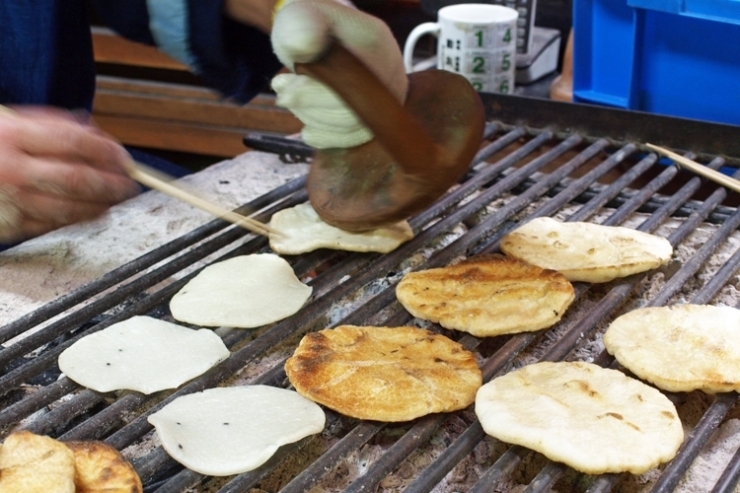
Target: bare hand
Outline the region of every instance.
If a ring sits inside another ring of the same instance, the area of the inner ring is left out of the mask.
[[[140,187],[126,175],[124,166],[129,157],[125,149],[98,130],[79,122],[66,112],[46,109],[15,109],[13,113],[0,112],[0,242],[11,242],[38,235],[65,225],[94,218],[105,212],[109,207],[138,193]]]

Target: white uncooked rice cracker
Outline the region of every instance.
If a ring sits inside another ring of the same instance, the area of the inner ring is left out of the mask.
[[[136,316],[84,337],[62,352],[58,359],[59,368],[67,377],[81,385],[100,392],[128,389],[148,394],[162,390],[175,388],[200,375],[228,357],[230,353],[219,336],[207,329],[196,330],[147,316]]]
[[[477,391],[475,412],[486,433],[505,442],[523,446],[541,453],[552,460],[563,463],[579,471],[589,474],[628,472],[641,474],[674,457],[683,440],[683,429],[675,408],[669,399],[654,388],[614,370],[583,362],[541,362],[524,367],[492,380]]]
[[[675,392],[685,392],[700,390],[710,393],[740,391],[740,310],[730,307],[687,304],[675,306],[641,308],[627,313],[615,319],[605,333],[603,339],[607,350],[623,365],[637,376],[665,390]]]
[[[407,221],[402,221],[390,226],[362,232],[354,232],[346,231],[328,224],[321,219],[310,204],[304,203],[291,208],[284,209],[274,214],[269,225],[280,233],[276,235],[270,235],[270,246],[276,252],[282,254],[300,254],[322,248],[361,252],[373,252],[388,253],[415,236]]]
[[[170,310],[176,320],[196,325],[211,327],[223,326],[241,328],[254,328],[281,320],[297,312],[305,303],[311,294],[312,288],[300,282],[289,263],[275,254],[253,254],[236,257],[210,265],[204,269],[184,286],[170,301]]]
[[[255,469],[268,460],[280,446],[297,441],[307,436],[321,432],[326,424],[323,410],[315,403],[293,391],[262,385],[216,388],[178,398],[147,418],[155,428],[163,447],[171,457],[193,471],[206,475],[223,476],[237,474]]]

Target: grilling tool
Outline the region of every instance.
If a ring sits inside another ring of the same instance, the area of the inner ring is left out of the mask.
[[[130,159],[126,164],[126,173],[134,180],[144,185],[210,213],[215,216],[260,235],[267,236],[281,233],[258,221],[236,213],[209,202],[185,190],[170,183],[163,173],[157,172]],[[12,115],[16,113],[13,110],[0,105],[0,114]]]
[[[260,235],[267,236],[278,233],[267,225],[248,217],[236,213],[209,202],[181,188],[158,176],[160,174],[132,160],[126,164],[127,172],[132,179],[144,185],[210,213],[215,216]]]
[[[681,155],[664,148],[646,142],[646,147],[673,160],[676,164],[725,187],[736,192],[740,193],[740,181],[737,180],[720,172],[702,165]]]
[[[459,75],[443,71],[429,71],[410,74],[408,96],[402,106],[369,69],[349,51],[335,41],[318,62],[295,64],[296,73],[310,76],[328,85],[355,111],[375,136],[369,143],[347,149],[322,149],[315,152],[306,185],[310,202],[321,218],[329,224],[350,231],[361,231],[375,228],[405,219],[432,204],[463,176],[479,147],[483,134],[485,113],[480,98],[467,80]]]

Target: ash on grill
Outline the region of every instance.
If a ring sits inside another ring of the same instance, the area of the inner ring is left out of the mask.
[[[0,334],[6,346],[0,352],[3,436],[18,426],[64,439],[104,439],[134,461],[148,492],[200,492],[437,492],[570,492],[713,491],[732,491],[740,471],[740,457],[733,457],[740,444],[737,394],[709,396],[699,392],[671,395],[687,432],[686,442],[673,462],[640,476],[624,475],[585,476],[520,447],[512,447],[484,435],[471,410],[424,417],[410,423],[390,424],[352,420],[327,410],[327,426],[321,434],[283,448],[260,469],[226,479],[204,477],[180,467],[161,448],[145,417],[178,396],[218,385],[266,384],[288,386],[282,367],[304,333],[339,324],[388,325],[414,324],[443,332],[476,352],[486,379],[538,360],[584,360],[612,366],[600,336],[614,317],[638,307],[692,302],[739,306],[738,283],[740,213],[730,203],[727,192],[657,162],[655,156],[641,152],[638,142],[598,138],[597,134],[551,131],[491,122],[471,172],[451,192],[410,222],[418,236],[387,255],[324,251],[288,258],[300,278],[314,286],[312,301],[293,317],[259,330],[216,330],[233,353],[228,361],[177,390],[149,396],[126,392],[102,395],[81,388],[65,378],[37,380],[55,372],[58,353],[82,335],[140,313],[170,319],[166,302],[200,267],[219,258],[267,250],[267,242],[217,220],[189,232],[171,235],[168,242],[122,265],[100,278],[25,314],[6,307]],[[667,237],[675,247],[674,261],[661,269],[600,285],[576,284],[577,299],[559,324],[549,330],[481,340],[411,318],[395,300],[394,287],[406,271],[448,265],[468,256],[497,251],[500,238],[525,218],[543,215],[632,227]],[[260,210],[256,218],[266,221],[274,211],[306,200],[300,177],[250,201],[241,211]],[[296,143],[269,138],[273,151],[296,155]],[[728,162],[710,155],[704,159],[716,168]],[[711,132],[700,122],[692,122],[694,133]],[[671,145],[647,133],[639,140]],[[629,116],[621,115],[620,126],[635,128]],[[484,98],[487,104],[500,109],[500,101]]]

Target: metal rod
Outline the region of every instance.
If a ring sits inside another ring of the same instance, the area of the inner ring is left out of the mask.
[[[259,331],[254,338],[236,330],[224,336],[235,354],[220,366],[177,390],[146,397],[135,393],[120,395],[109,405],[66,379],[44,387],[0,411],[0,423],[12,424],[64,397],[55,410],[28,422],[33,429],[61,434],[64,439],[104,439],[121,450],[151,432],[146,416],[177,397],[220,383],[288,338],[327,325],[333,305],[352,299],[364,287],[384,275],[389,279],[374,296],[368,295],[338,323],[363,323],[370,320],[392,324],[408,324],[412,317],[396,302],[393,290],[404,262],[423,249],[430,249],[430,256],[413,269],[446,265],[457,256],[495,251],[500,237],[519,221],[514,217],[538,199],[543,203],[526,217],[552,215],[575,202],[583,204],[567,220],[585,220],[613,203],[619,206],[603,223],[618,225],[639,209],[654,214],[640,225],[640,230],[653,231],[678,211],[687,216],[669,240],[679,245],[705,218],[715,215],[722,223],[713,237],[666,284],[657,301],[663,303],[682,280],[696,273],[736,228],[737,210],[721,207],[722,193],[717,192],[701,203],[689,202],[702,181],[692,177],[673,196],[656,198],[655,194],[678,175],[677,167],[667,167],[639,191],[623,189],[653,166],[654,154],[645,155],[626,173],[606,187],[594,182],[639,150],[631,143],[613,153],[579,179],[568,177],[610,145],[608,141],[570,135],[543,150],[556,136],[493,124],[487,127],[486,138],[496,139],[480,150],[469,173],[455,189],[410,221],[417,237],[387,255],[323,252],[297,257],[293,266],[303,272],[314,269],[322,273],[312,281],[317,298],[291,318]],[[95,318],[94,330],[118,319],[107,314],[114,309],[122,317],[148,310],[166,314],[166,302],[174,292],[156,284],[189,266],[215,250],[239,241],[245,234],[234,227],[208,239],[226,224],[218,220],[219,227],[188,236],[181,249],[172,246],[103,278],[91,288],[85,286],[60,305],[49,305],[0,329],[0,336],[23,332],[119,283],[123,286],[101,297],[91,311],[78,310],[49,325],[48,331],[6,353],[0,351],[0,361],[10,362],[82,327]],[[562,359],[568,355],[618,308],[644,277],[639,275],[615,283],[605,297],[584,315],[573,311],[565,321],[570,329],[547,346],[544,359]],[[322,475],[386,427],[381,423],[364,423],[338,417],[337,421],[349,430],[335,447],[317,457],[283,489],[288,493],[305,491],[317,485]],[[422,418],[386,449],[386,453],[348,491],[371,491],[415,449],[425,444],[445,416]],[[159,447],[134,463],[149,491],[180,493],[207,481],[206,477],[182,469]],[[407,487],[410,493],[432,490],[486,435],[475,420]],[[543,332],[510,336],[482,365],[485,381],[506,370],[516,357],[541,338]],[[512,473],[531,452],[521,447],[510,447],[475,484],[471,492],[487,491]],[[12,389],[54,366],[59,349],[53,347],[0,378],[0,388]],[[301,444],[284,447],[263,469],[239,475],[220,489],[220,493],[246,492],[275,470]],[[696,293],[695,302],[711,300],[739,268],[740,250]],[[541,492],[561,475],[560,465],[549,463],[527,489]],[[262,206],[275,210],[306,198],[294,189],[291,193],[274,195]],[[272,385],[284,385],[281,359],[254,379]],[[540,169],[586,142],[592,143],[550,173],[538,176]],[[623,475],[603,475],[595,478],[589,493],[609,491]],[[450,234],[463,223],[470,229],[453,241],[429,248],[436,239]],[[229,252],[256,251],[267,248],[264,241],[235,247]],[[502,197],[505,201],[481,222],[476,215]],[[720,420],[724,410],[710,408],[703,419]],[[468,335],[459,340],[474,349],[483,341]],[[140,275],[137,266],[147,269],[164,260],[163,269]],[[152,292],[131,304],[129,297],[135,290]],[[578,282],[576,304],[590,287]],[[668,468],[661,478],[667,485],[676,479]],[[505,152],[510,145],[513,149],[493,164],[486,160]],[[139,284],[123,283],[133,275],[146,279]],[[673,462],[694,460],[680,455]],[[686,448],[701,446],[687,440]],[[724,161],[715,159],[710,166],[718,166]],[[600,355],[597,361],[614,361]],[[725,474],[732,475],[732,463]]]
[[[560,479],[567,469],[567,467],[563,464],[550,462],[543,468],[526,488],[523,493],[530,493],[549,492],[552,486]]]
[[[698,454],[710,438],[723,419],[738,402],[738,396],[735,392],[727,394],[719,394],[683,443],[674,459],[667,465],[662,474],[652,488],[651,493],[667,493],[673,490]]]
[[[729,493],[734,491],[740,479],[740,447],[735,453],[724,471],[710,493]]]
[[[125,264],[69,293],[62,296],[0,328],[0,342],[6,341],[82,302],[86,302],[91,298],[132,276],[143,271],[168,257],[181,252],[196,243],[227,227],[228,223],[221,220],[214,220],[149,252],[134,260]],[[302,188],[305,184],[305,177],[299,177],[257,198],[236,210],[245,213],[250,211],[259,210],[274,202],[280,197],[288,195]],[[240,230],[240,236],[246,233]]]

